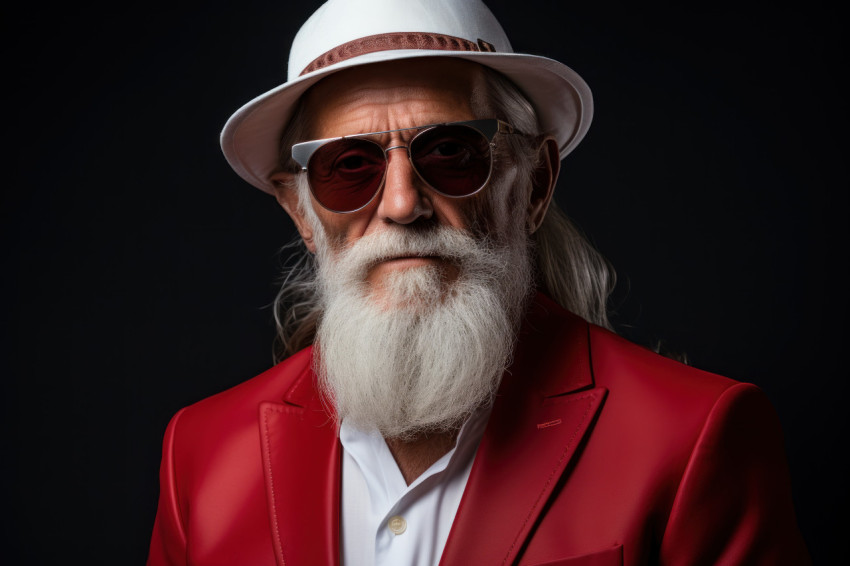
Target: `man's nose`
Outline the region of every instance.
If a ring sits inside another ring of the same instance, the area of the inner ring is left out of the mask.
[[[387,170],[378,211],[380,218],[388,222],[403,224],[409,224],[421,218],[429,219],[433,214],[433,208],[430,197],[424,189],[424,182],[419,178],[410,161],[407,148],[403,146],[398,146],[387,149]]]

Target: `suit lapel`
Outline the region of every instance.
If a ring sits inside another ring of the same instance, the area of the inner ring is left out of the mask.
[[[588,327],[586,322],[565,311],[539,294],[524,324],[514,362],[505,375],[442,557],[441,564],[513,564],[522,551],[552,493],[566,475],[607,394],[606,388],[594,388],[589,359]]]
[[[325,408],[313,386],[314,374],[308,365],[284,397],[284,403],[266,402],[261,404],[259,414],[265,481],[272,533],[277,563],[281,566],[308,564],[315,565],[338,565],[339,561],[340,450],[334,419]]]

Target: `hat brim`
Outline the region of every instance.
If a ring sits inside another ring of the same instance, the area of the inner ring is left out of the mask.
[[[273,186],[268,177],[279,167],[279,142],[299,99],[310,87],[329,75],[342,70],[373,63],[425,57],[450,57],[473,61],[500,72],[514,82],[529,99],[535,108],[542,131],[552,135],[558,143],[562,159],[573,150],[585,135],[592,121],[593,105],[590,89],[581,77],[570,68],[555,60],[540,56],[514,53],[468,52],[433,50],[397,50],[371,53],[349,59],[304,75],[268,91],[245,104],[228,119],[221,133],[220,141],[225,158],[234,170],[250,184],[268,193],[273,193]]]

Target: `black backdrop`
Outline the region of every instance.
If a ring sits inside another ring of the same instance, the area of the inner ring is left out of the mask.
[[[271,198],[245,184],[227,167],[218,147],[218,132],[232,110],[283,79],[289,42],[314,6],[244,0],[145,4],[138,7],[117,3],[96,10],[79,5],[18,4],[17,11],[3,9],[5,173],[2,195],[3,353],[6,499],[4,549],[23,564],[41,564],[71,557],[90,564],[142,564],[155,511],[160,442],[168,418],[180,407],[235,384],[270,366],[273,331],[269,309],[279,264],[276,250],[292,236],[291,225]],[[569,3],[529,0],[489,2],[518,50],[550,56],[572,65],[592,86],[596,107],[595,121],[584,143],[565,161],[556,198],[614,264],[621,278],[616,294],[618,329],[638,343],[660,340],[687,353],[698,367],[759,384],[773,400],[784,426],[800,526],[818,563],[828,563],[848,531],[847,505],[845,336],[847,265],[846,111],[840,86],[846,68],[838,16],[816,1],[785,8],[763,2],[662,5],[633,2]]]

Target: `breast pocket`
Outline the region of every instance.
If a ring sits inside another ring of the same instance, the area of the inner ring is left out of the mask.
[[[623,560],[622,546],[620,545],[598,552],[539,563],[535,563],[528,566],[622,566]]]

